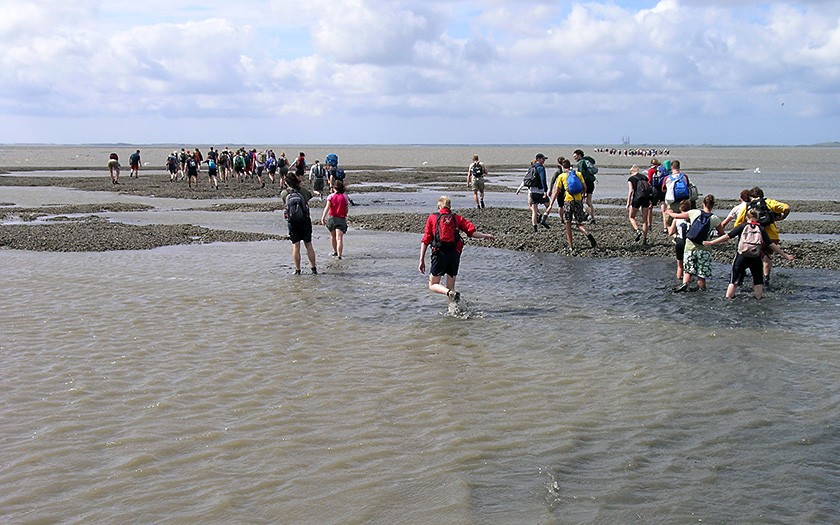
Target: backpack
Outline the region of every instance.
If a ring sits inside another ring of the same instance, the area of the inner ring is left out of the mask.
[[[336,180],[344,180],[346,175],[343,169],[341,168],[336,168],[333,177]]]
[[[197,168],[197,164],[194,158],[191,157],[187,159],[186,164],[187,166],[191,171],[196,169]]]
[[[299,157],[296,161],[295,166],[296,170],[301,171],[305,170],[305,160],[303,157]]]
[[[583,162],[583,175],[587,182],[591,182],[597,179],[595,176],[599,171],[599,168],[597,167],[595,159],[590,156],[585,156],[582,158]]]
[[[460,238],[454,213],[445,214],[438,212],[436,214],[436,222],[432,247],[441,250],[451,250],[455,249]]]
[[[637,179],[636,184],[634,190],[636,200],[645,199],[650,199],[653,195],[653,189],[646,176],[639,174],[641,175],[637,175]]]
[[[570,195],[577,195],[583,193],[583,185],[579,177],[575,171],[571,170],[568,175],[566,181],[566,189]]]
[[[483,166],[479,163],[477,162],[472,164],[472,171],[473,177],[478,178],[480,178],[484,176],[484,171]]]
[[[700,211],[700,215],[693,221],[691,223],[686,233],[686,239],[689,240],[696,245],[702,245],[703,241],[708,240],[711,227],[711,220],[712,214],[704,211]]]
[[[325,176],[325,169],[321,164],[317,165],[313,173],[314,177],[317,179],[323,179]]]
[[[541,181],[536,169],[536,165],[530,166],[523,179],[523,185],[530,188],[533,187],[541,187]]]
[[[664,166],[659,165],[652,177],[653,181],[653,186],[657,188],[662,189],[663,183],[667,178],[668,174]]]
[[[758,222],[761,226],[766,227],[775,222],[775,215],[769,208],[764,198],[751,200],[746,206],[746,210],[754,209],[758,211]]]
[[[738,253],[745,257],[749,257],[753,258],[761,256],[764,245],[760,225],[750,222],[745,224],[740,237],[737,247]]]
[[[217,169],[217,165],[215,161],[211,160],[208,161],[208,166],[209,170],[214,171],[218,170]]]
[[[285,206],[285,218],[292,223],[300,223],[309,219],[309,209],[307,203],[299,191],[293,191],[287,195]]]
[[[674,200],[678,201],[690,198],[690,193],[686,178],[684,174],[680,173],[675,181],[673,188]],[[673,175],[671,175],[671,176],[673,180]]]
[[[326,156],[325,160],[325,164],[329,165],[330,166],[337,167],[338,165],[338,157],[336,154],[332,153]]]
[[[265,165],[267,170],[272,171],[276,171],[277,161],[275,157],[272,157],[268,158]]]

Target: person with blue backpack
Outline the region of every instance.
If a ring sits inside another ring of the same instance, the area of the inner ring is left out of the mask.
[[[577,228],[587,237],[593,249],[597,248],[597,243],[595,239],[586,229],[584,225],[587,221],[588,217],[584,209],[583,195],[585,194],[587,187],[586,181],[576,171],[571,169],[571,162],[567,159],[561,159],[560,164],[563,172],[557,177],[552,199],[546,212],[546,216],[550,213],[553,202],[563,193],[563,218],[565,225],[565,233],[568,253],[574,251],[573,245],[572,222],[576,223]]]
[[[665,202],[668,208],[671,212],[678,213],[680,202],[690,198],[690,182],[687,176],[680,171],[680,160],[672,160],[670,163],[670,172],[666,179],[662,182],[662,186],[665,191]],[[673,215],[667,214],[666,222],[669,227],[673,219]]]
[[[683,260],[683,282],[673,291],[678,293],[688,291],[692,277],[696,277],[699,290],[706,291],[706,280],[712,276],[712,256],[708,249],[703,242],[709,240],[713,231],[717,231],[718,237],[725,234],[719,217],[713,214],[715,196],[710,194],[705,196],[701,210],[693,209],[684,212],[676,213],[669,209],[665,212],[673,219],[685,219],[689,221],[688,228],[685,234],[685,244]],[[681,202],[689,199],[682,199]]]

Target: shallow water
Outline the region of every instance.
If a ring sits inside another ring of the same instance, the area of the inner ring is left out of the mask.
[[[840,521],[840,401],[839,272],[778,269],[764,301],[751,300],[745,288],[732,302],[722,299],[728,267],[716,264],[709,291],[672,295],[674,265],[670,260],[598,260],[487,249],[470,240],[459,277],[466,315],[449,315],[444,298],[429,293],[416,267],[420,236],[350,230],[344,261],[331,260],[325,230],[315,228],[320,275],[292,276],[288,242],[226,243],[106,253],[35,253],[1,250],[0,347],[3,363],[0,444],[0,521],[16,523],[76,522],[283,523],[832,523]],[[192,222],[211,227],[283,233],[279,214],[178,211],[196,203],[172,202],[163,210],[108,215],[127,222]],[[87,192],[65,191],[36,199],[89,199]],[[429,193],[401,197],[400,209],[418,207]],[[396,207],[359,194],[366,211]]]

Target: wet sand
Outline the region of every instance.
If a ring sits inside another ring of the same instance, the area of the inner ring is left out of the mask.
[[[174,244],[248,241],[288,238],[284,236],[207,229],[191,225],[160,225],[138,226],[110,222],[97,216],[96,213],[147,210],[149,206],[120,203],[94,205],[21,208],[4,202],[0,217],[4,220],[30,221],[42,216],[53,216],[51,224],[26,225],[16,224],[0,226],[0,247],[25,250],[52,251],[91,251],[145,249]],[[277,198],[280,186],[268,184],[261,189],[255,181],[234,182],[215,190],[208,185],[204,173],[197,189],[190,189],[185,182],[169,182],[169,175],[149,174],[113,186],[108,177],[50,177],[0,176],[0,186],[53,186],[123,194],[185,199]],[[595,200],[599,217],[596,225],[586,226],[597,240],[598,248],[593,250],[584,236],[575,229],[574,238],[576,250],[567,256],[602,258],[657,257],[673,258],[673,242],[657,227],[650,233],[647,246],[635,242],[620,199]],[[523,251],[564,253],[563,226],[555,212],[550,221],[550,229],[541,228],[535,234],[532,230],[528,210],[524,207],[456,210],[477,225],[480,230],[494,234],[497,240],[476,245]],[[414,186],[395,188],[392,184],[409,180],[415,185],[430,183],[456,184],[460,168],[439,168],[420,171],[367,166],[353,168],[353,183],[353,192],[418,191]],[[840,242],[784,241],[783,247],[798,258],[791,262],[776,257],[775,264],[780,267],[840,270]],[[421,233],[427,214],[407,213],[373,214],[363,215],[351,209],[350,227],[412,233]],[[827,220],[791,220],[782,222],[782,234],[837,234],[839,222]],[[281,207],[279,201],[240,203],[222,201],[204,210],[223,212],[278,211]],[[840,201],[788,201],[796,212],[840,214]],[[714,260],[723,263],[730,262],[735,252],[735,240],[712,250]],[[718,209],[729,209],[735,202],[719,201]],[[488,191],[513,192],[509,188],[491,186]],[[656,211],[653,225],[661,225],[661,219]],[[88,215],[70,220],[63,215]]]

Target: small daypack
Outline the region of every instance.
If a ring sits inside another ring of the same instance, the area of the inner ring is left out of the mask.
[[[344,180],[346,175],[344,170],[341,168],[336,168],[333,177],[336,180]]]
[[[573,195],[577,195],[583,193],[583,185],[580,178],[574,170],[571,170],[568,175],[566,179],[566,188],[569,194]]]
[[[757,223],[748,222],[742,231],[737,248],[738,253],[745,257],[755,258],[761,256],[764,247],[761,228]]]
[[[209,160],[208,163],[208,169],[212,171],[216,171],[217,169],[217,165],[215,161],[211,160]]]
[[[686,238],[696,245],[702,245],[703,241],[708,240],[711,227],[711,221],[712,213],[700,211],[700,215],[693,221],[691,223],[686,233]]]
[[[454,213],[445,214],[438,212],[436,214],[436,222],[432,247],[441,250],[450,250],[455,249],[460,238]]]
[[[637,175],[637,179],[636,184],[634,189],[635,195],[636,200],[645,199],[650,199],[653,195],[653,189],[646,176],[641,174]]]
[[[541,181],[536,169],[536,165],[530,166],[523,179],[523,185],[530,188],[533,187],[541,187]]]
[[[688,199],[690,196],[690,191],[688,185],[687,180],[684,174],[680,173],[675,181],[673,188],[674,197],[675,201],[678,201]]]
[[[285,206],[285,218],[292,223],[300,223],[309,219],[309,210],[308,205],[300,192],[296,191],[287,194]]]
[[[595,175],[599,172],[599,168],[597,167],[595,159],[590,156],[583,156],[585,171],[584,176],[590,175],[594,178]]]
[[[480,163],[476,162],[472,164],[472,171],[473,177],[478,178],[480,178],[484,176],[484,171],[483,167]]]
[[[746,206],[747,211],[754,209],[758,212],[758,222],[761,226],[766,227],[775,222],[775,214],[768,208],[765,198],[751,200]]]
[[[653,186],[661,190],[663,186],[663,182],[668,178],[668,174],[664,166],[659,165],[652,177],[653,181]]]
[[[325,176],[325,168],[321,165],[320,164],[316,166],[316,167],[313,174],[316,179],[323,179]]]

